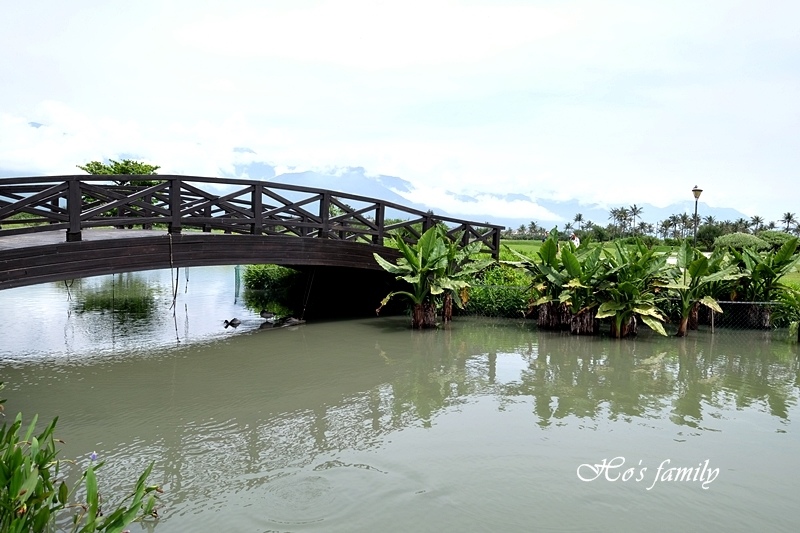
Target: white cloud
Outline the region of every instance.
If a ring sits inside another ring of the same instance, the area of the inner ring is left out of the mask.
[[[372,174],[394,175],[410,181],[448,210],[455,207],[443,190],[474,195],[489,191],[613,206],[647,203],[661,206],[686,199],[695,183],[704,188],[703,201],[773,218],[794,207],[784,192],[795,187],[799,153],[800,38],[795,30],[800,4],[784,1],[757,4],[722,1],[649,3],[610,2],[417,1],[398,3],[351,1],[120,2],[66,4],[44,0],[39,3],[12,3],[0,24],[0,165],[5,172],[55,174],[76,172],[76,163],[131,154],[162,166],[162,172],[209,175],[233,173],[234,165],[260,160],[291,171],[360,166]],[[528,212],[528,205],[498,205],[484,197],[482,213],[524,211],[526,218],[547,220],[547,213]],[[233,147],[249,147],[257,154],[233,153]],[[37,129],[27,126],[31,120],[45,125]]]
[[[509,218],[517,218],[547,222],[564,222],[562,217],[533,202],[518,200],[507,201],[501,200],[494,196],[485,194],[477,194],[473,197],[477,202],[464,202],[453,196],[452,192],[442,188],[422,185],[409,192],[396,191],[402,196],[409,200],[439,209],[458,216],[483,216],[488,213]]]

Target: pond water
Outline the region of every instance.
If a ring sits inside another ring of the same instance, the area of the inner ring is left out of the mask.
[[[131,531],[371,532],[376,531],[794,531],[800,519],[798,475],[800,371],[797,347],[774,335],[755,332],[694,331],[685,339],[641,335],[635,339],[583,338],[538,331],[530,321],[460,317],[449,327],[434,331],[412,332],[405,316],[314,322],[291,328],[262,329],[263,319],[242,304],[233,267],[216,267],[181,271],[177,286],[168,271],[77,280],[70,288],[58,283],[0,291],[0,380],[6,382],[7,413],[38,413],[43,421],[59,415],[57,435],[64,440],[63,455],[84,464],[93,450],[106,462],[98,477],[108,501],[123,495],[151,460],[156,463],[150,480],[163,486],[159,520],[131,526]],[[110,285],[117,312],[102,309]],[[136,306],[118,292],[142,292]],[[223,320],[238,317],[239,328],[224,328]]]

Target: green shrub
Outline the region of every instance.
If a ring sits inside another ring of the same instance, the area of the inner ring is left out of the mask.
[[[785,242],[792,238],[790,234],[782,231],[772,230],[765,230],[758,233],[757,237],[767,242],[772,249],[778,251]]]
[[[496,264],[483,271],[479,277],[471,283],[471,287],[465,312],[469,314],[480,314],[486,316],[517,318],[525,317],[529,313],[533,296],[530,288],[531,278],[526,272],[503,264]]]
[[[643,244],[649,249],[661,244],[661,240],[656,237],[649,235],[642,235],[638,236],[633,236],[627,237],[620,239],[620,242],[627,245],[633,245],[640,241]]]
[[[299,276],[299,272],[290,268],[272,264],[246,265],[243,277],[245,287],[250,290],[260,290],[274,292],[279,292],[285,289],[297,280]]]
[[[589,232],[587,232],[587,236],[591,235],[591,240],[598,242],[603,242],[612,240],[612,236],[608,229],[600,226],[593,226]]]
[[[770,244],[757,236],[745,233],[738,232],[721,236],[715,239],[714,244],[714,248],[723,247],[728,247],[738,250],[742,250],[746,248],[757,251],[767,250],[771,248]]]
[[[245,304],[256,311],[264,309],[280,316],[291,316],[294,312],[292,303],[298,301],[298,293],[302,288],[301,284],[302,274],[294,269],[272,264],[246,265],[243,277],[245,288],[244,294]]]
[[[793,287],[786,287],[785,289],[778,292],[778,306],[773,310],[771,318],[774,327],[789,327],[791,324],[800,322],[800,290]]]

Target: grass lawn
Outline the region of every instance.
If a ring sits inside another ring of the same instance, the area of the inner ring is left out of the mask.
[[[535,253],[539,250],[542,244],[542,240],[505,240],[501,240],[501,254],[504,245],[528,257],[533,258]],[[613,250],[613,242],[605,242],[601,244],[609,250]],[[656,250],[661,252],[660,248],[665,252],[671,251],[671,247],[663,246]],[[559,241],[559,245],[566,243],[568,241]],[[596,246],[598,243],[591,243],[590,246]],[[502,257],[505,259],[514,259],[512,258]]]

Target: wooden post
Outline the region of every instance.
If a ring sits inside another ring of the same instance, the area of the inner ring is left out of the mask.
[[[382,245],[384,244],[385,228],[385,207],[383,203],[379,203],[376,211],[376,215],[377,235],[373,236],[373,244]]]
[[[208,219],[212,218],[211,217],[212,211],[211,206],[206,206],[203,211],[203,216]],[[206,233],[210,233],[212,230],[211,224],[206,222],[203,226],[203,230],[202,231]]]
[[[181,234],[181,211],[180,213],[181,203],[180,193],[181,187],[181,178],[173,177],[170,183],[170,193],[169,197],[170,205],[170,220],[168,232],[172,234]]]
[[[320,216],[322,223],[318,233],[319,238],[327,239],[331,238],[330,213],[330,192],[324,192],[320,204]]]
[[[495,227],[493,228],[492,243],[492,258],[498,260],[500,255],[500,243],[501,237],[499,228]]]
[[[82,200],[80,188],[80,181],[76,179],[71,179],[68,183],[67,208],[68,213],[69,227],[66,233],[66,242],[76,242],[82,240],[80,215],[81,215]]]
[[[252,192],[252,198],[251,202],[253,214],[253,222],[251,226],[251,234],[256,235],[262,235],[263,218],[262,189],[264,184],[256,184]]]
[[[435,225],[435,221],[433,217],[430,215],[426,215],[423,220],[423,224],[422,233],[426,232],[427,230],[431,228]]]

